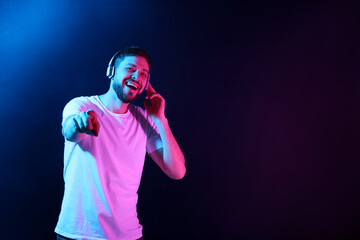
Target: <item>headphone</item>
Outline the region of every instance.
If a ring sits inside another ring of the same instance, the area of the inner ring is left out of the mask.
[[[115,70],[115,60],[120,53],[122,51],[119,51],[114,54],[114,55],[111,59],[108,65],[106,73],[106,75],[110,80],[113,76],[114,78]],[[142,90],[145,91],[148,85],[150,78],[150,74],[149,72],[146,84],[144,89]]]

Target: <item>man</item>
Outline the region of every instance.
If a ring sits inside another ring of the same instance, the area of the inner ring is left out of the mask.
[[[186,172],[184,156],[172,133],[165,115],[165,99],[153,89],[149,81],[151,59],[145,50],[135,47],[128,47],[116,53],[109,63],[107,75],[111,80],[109,91],[100,96],[80,97],[71,100],[65,107],[63,112],[62,131],[65,138],[64,161],[64,175],[65,187],[64,196],[58,222],[55,230],[58,239],[94,239],[127,240],[142,239],[142,228],[137,217],[136,205],[138,197],[137,192],[140,182],[146,151],[167,176],[173,179],[182,179]],[[130,103],[140,96],[144,88],[146,92],[145,110]]]

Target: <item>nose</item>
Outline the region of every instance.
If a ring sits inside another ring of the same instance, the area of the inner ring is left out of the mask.
[[[136,71],[132,73],[131,78],[135,80],[139,79],[138,78],[138,71]]]

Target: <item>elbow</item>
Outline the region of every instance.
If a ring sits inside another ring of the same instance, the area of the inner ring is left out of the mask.
[[[173,173],[170,175],[169,176],[171,179],[176,180],[182,180],[180,179],[184,178],[184,177],[186,173],[186,169],[184,165],[182,168],[174,173]]]

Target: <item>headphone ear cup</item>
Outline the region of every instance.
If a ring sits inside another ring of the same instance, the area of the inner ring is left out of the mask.
[[[106,74],[107,77],[111,79],[113,77],[114,73],[114,67],[112,66],[108,66]]]
[[[114,63],[115,65],[115,60],[117,56],[120,52],[119,50],[118,52],[114,54],[114,55],[111,59],[108,65],[107,72],[106,70],[106,75],[110,80],[113,76],[114,77],[115,70]]]

